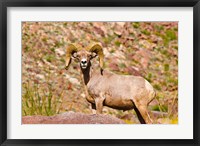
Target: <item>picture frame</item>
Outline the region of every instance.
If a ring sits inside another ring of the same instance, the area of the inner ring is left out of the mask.
[[[200,55],[199,51],[200,45],[199,41],[200,41],[200,4],[199,0],[172,0],[168,1],[164,0],[153,0],[149,1],[145,0],[114,0],[116,1],[108,0],[94,0],[96,1],[88,0],[83,1],[79,0],[28,0],[30,1],[22,0],[4,0],[0,2],[0,14],[1,12],[0,21],[0,43],[1,47],[0,52],[0,90],[0,101],[1,105],[0,112],[0,141],[1,145],[46,145],[151,145],[178,145],[185,145],[190,146],[195,145],[199,145],[199,122],[200,124],[199,115],[199,110],[200,112],[199,103],[199,65],[200,61],[199,57]],[[193,9],[193,47],[194,45],[193,52],[193,77],[194,75],[193,84],[193,113],[194,117],[193,130],[193,139],[136,139],[98,139],[69,139],[67,140],[61,139],[62,140],[54,139],[7,139],[7,109],[9,108],[7,105],[7,95],[8,97],[7,89],[7,85],[8,80],[7,75],[8,74],[7,69],[7,20],[7,7],[192,7]]]

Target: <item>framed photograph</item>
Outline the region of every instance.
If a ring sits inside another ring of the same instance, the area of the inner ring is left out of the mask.
[[[122,0],[111,1],[90,0],[82,1],[56,0],[42,1],[6,0],[0,2],[1,42],[0,62],[1,72],[1,84],[0,88],[1,98],[0,119],[1,145],[111,145],[175,145],[199,145],[199,69],[198,64],[199,48],[200,2],[186,0],[168,1]]]

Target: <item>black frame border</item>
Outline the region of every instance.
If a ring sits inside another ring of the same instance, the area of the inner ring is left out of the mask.
[[[98,145],[114,145],[118,146],[127,145],[135,146],[133,145],[150,146],[158,145],[165,146],[170,145],[183,146],[196,146],[200,144],[199,140],[199,134],[200,128],[199,124],[200,122],[199,115],[200,107],[197,105],[200,105],[199,100],[200,91],[199,88],[199,77],[200,69],[198,65],[200,64],[200,51],[197,49],[200,49],[200,0],[83,0],[32,0],[0,0],[0,144],[3,146],[16,146],[25,145],[29,146],[36,145],[71,145],[75,146]],[[193,7],[193,88],[193,111],[194,115],[193,124],[193,134],[194,138],[190,140],[184,139],[155,139],[129,140],[131,139],[123,140],[121,139],[117,140],[111,139],[107,140],[103,139],[94,139],[96,140],[86,139],[87,140],[77,139],[73,140],[71,139],[67,140],[45,139],[40,140],[38,139],[31,140],[17,139],[7,139],[7,8],[9,7]]]

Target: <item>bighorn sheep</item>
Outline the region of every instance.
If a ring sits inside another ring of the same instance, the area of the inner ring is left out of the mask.
[[[103,63],[104,55],[103,50],[101,45],[97,43],[93,43],[86,48],[82,48],[82,46],[75,44],[69,44],[66,50],[66,70],[69,67],[72,57],[76,59],[80,62],[80,66],[82,73],[86,91],[87,91],[87,98],[86,96],[87,101],[91,103],[92,109],[96,109],[97,114],[101,113],[103,106],[107,106],[115,109],[126,110],[134,109],[139,119],[140,123],[144,124],[149,123],[153,123],[148,113],[147,105],[153,100],[155,96],[155,92],[152,86],[148,81],[143,78],[139,76],[125,75],[118,75],[111,72],[103,69]],[[96,58],[94,57],[99,56],[100,70],[94,70],[91,65],[91,59]]]

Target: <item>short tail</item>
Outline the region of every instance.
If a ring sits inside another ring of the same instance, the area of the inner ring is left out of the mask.
[[[154,91],[151,97],[152,97],[149,101],[147,105],[149,105],[155,98],[156,100],[156,91],[154,89]]]

